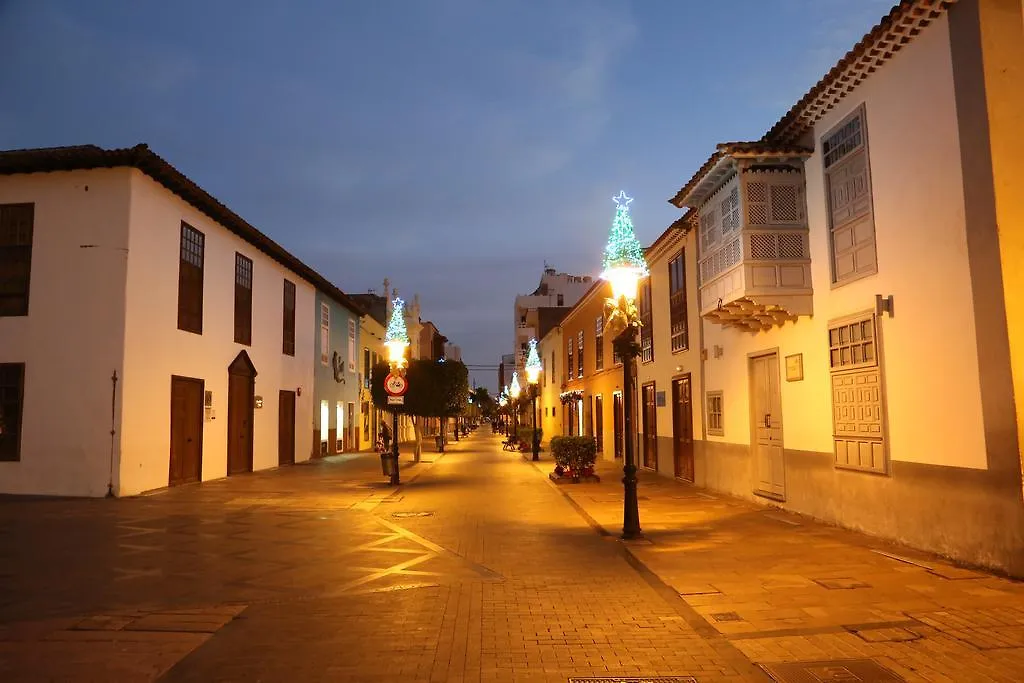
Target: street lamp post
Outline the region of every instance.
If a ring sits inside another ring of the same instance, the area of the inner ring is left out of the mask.
[[[404,303],[401,298],[396,297],[393,303],[392,315],[385,336],[384,344],[388,351],[388,359],[392,375],[404,379],[403,375],[406,363],[405,352],[409,343],[404,317]],[[390,483],[396,486],[400,484],[399,459],[398,409],[396,404],[392,409],[393,428],[392,433],[392,465],[390,475]],[[400,400],[404,401],[404,389],[406,385],[402,382],[403,391]]]
[[[513,415],[513,435],[515,439],[515,443],[519,443],[519,414],[521,406],[518,401],[521,393],[521,387],[518,378],[518,373],[513,371],[512,379],[509,388],[509,393],[514,410]]]
[[[526,377],[531,391],[531,413],[532,435],[532,461],[539,461],[540,442],[537,430],[537,412],[536,407],[539,377],[542,367],[541,361],[537,352],[537,339],[531,339],[529,343],[529,354],[525,366]]]
[[[623,362],[624,450],[623,484],[624,488],[623,539],[634,539],[642,536],[639,518],[636,467],[634,449],[634,416],[633,365],[639,349],[635,339],[640,322],[635,303],[640,278],[649,274],[642,248],[634,234],[628,206],[632,200],[622,192],[613,200],[618,205],[604,256],[604,270],[601,275],[612,287],[612,298],[608,302],[610,327],[620,332],[614,336],[613,345]]]

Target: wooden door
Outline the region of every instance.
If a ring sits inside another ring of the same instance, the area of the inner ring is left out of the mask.
[[[784,453],[783,449],[781,397],[779,379],[778,355],[771,354],[751,359],[751,404],[753,428],[753,443],[755,467],[755,492],[772,498],[785,499]]]
[[[690,374],[672,381],[673,423],[673,445],[674,477],[693,483],[695,475],[692,400],[692,387]]]
[[[200,481],[202,473],[202,446],[204,411],[204,382],[200,379],[172,376],[171,383],[171,396],[170,419],[171,431],[168,485],[172,486]]]
[[[651,383],[642,386],[642,409],[643,453],[643,467],[657,471],[658,467],[657,448],[656,397],[655,384]]]
[[[253,471],[253,439],[254,397],[256,371],[246,352],[242,351],[229,367],[227,470],[228,475]]]
[[[597,395],[594,399],[594,419],[595,431],[596,449],[599,453],[603,452],[603,396]]]
[[[624,443],[623,436],[624,426],[623,399],[621,393],[615,393],[613,396],[613,421],[614,443],[614,458],[623,458],[624,454]]]
[[[279,465],[289,465],[295,463],[295,423],[296,395],[294,391],[280,390],[279,395],[279,418],[278,422],[279,432]]]

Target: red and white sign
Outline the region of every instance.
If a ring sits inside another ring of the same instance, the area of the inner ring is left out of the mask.
[[[403,376],[391,373],[389,373],[384,380],[384,387],[386,392],[391,396],[402,396],[408,391],[408,382]]]

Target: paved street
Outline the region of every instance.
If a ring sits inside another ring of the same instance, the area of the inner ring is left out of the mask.
[[[648,475],[641,476],[641,518],[647,540],[625,544],[614,537],[621,522],[621,485],[613,465],[601,467],[602,483],[560,487],[546,480],[551,461],[534,464],[500,449],[500,438],[482,430],[442,454],[427,452],[421,464],[406,464],[400,489],[385,486],[375,454],[345,457],[119,500],[0,500],[0,681],[565,681],[571,676],[692,676],[698,681],[771,681],[767,668],[780,681],[884,681],[888,671],[908,681],[1016,681],[1024,678],[1024,586],[864,537]]]

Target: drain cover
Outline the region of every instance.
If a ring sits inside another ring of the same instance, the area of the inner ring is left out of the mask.
[[[841,577],[839,578],[813,579],[814,582],[827,589],[834,590],[838,590],[864,588],[870,588],[871,584],[852,578]]]
[[[717,622],[744,621],[736,612],[723,612],[721,613],[713,613],[709,615]]]
[[[698,683],[694,677],[686,676],[669,676],[667,677],[627,677],[577,678],[573,677],[568,679],[568,683]]]
[[[423,517],[432,516],[435,514],[432,512],[422,512],[397,512],[391,513],[391,516],[396,518],[417,517]]]
[[[777,683],[902,683],[904,679],[870,659],[847,659],[839,660],[796,662],[760,665]]]

